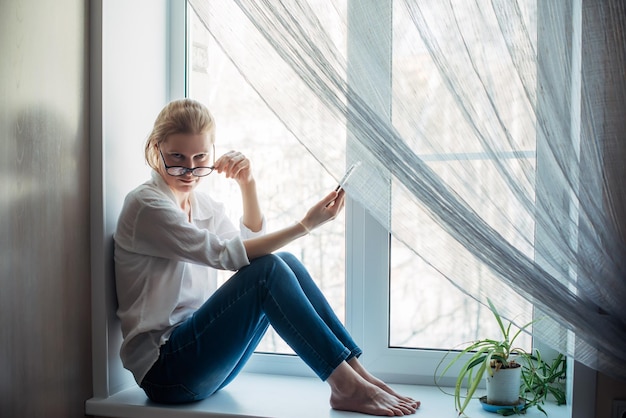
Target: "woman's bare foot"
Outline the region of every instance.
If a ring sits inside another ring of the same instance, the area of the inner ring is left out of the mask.
[[[348,364],[362,377],[367,381],[372,384],[379,387],[388,393],[392,395],[405,402],[412,404],[416,409],[420,407],[421,401],[417,401],[410,397],[403,396],[394,391],[394,390],[381,380],[370,374],[361,364],[356,357],[354,357],[348,361]]]
[[[419,404],[412,400],[407,401],[389,391],[393,392],[389,387],[383,388],[366,380],[347,363],[343,362],[340,366],[336,368],[327,380],[331,388],[331,393],[330,404],[333,409],[365,413],[365,414],[383,416],[402,416],[414,414]]]

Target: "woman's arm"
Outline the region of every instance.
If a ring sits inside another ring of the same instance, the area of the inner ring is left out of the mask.
[[[227,178],[232,178],[237,181],[241,191],[242,196],[243,212],[242,221],[245,226],[253,232],[257,232],[261,230],[263,223],[263,216],[260,207],[256,187],[256,183],[252,174],[251,165],[250,160],[241,153],[236,151],[230,151],[218,159],[215,163],[215,169],[220,173],[224,173]]]
[[[261,230],[263,223],[263,216],[260,207],[256,189],[256,182],[253,180],[240,186],[242,196],[243,212],[242,220],[243,224],[253,232],[257,232]]]
[[[343,208],[345,201],[345,193],[342,189],[339,191],[333,191],[312,207],[309,210],[302,220],[293,225],[271,233],[259,237],[248,239],[243,242],[247,255],[250,260],[269,254],[283,247],[298,238],[307,234],[312,230],[331,220],[335,219]]]
[[[312,207],[309,210],[302,220],[293,225],[277,231],[243,241],[243,242],[249,260],[272,253],[298,238],[305,235],[315,228],[335,218],[344,207],[344,192],[341,188],[339,191],[333,191]],[[230,151],[219,158],[215,163],[215,169],[220,173],[225,173],[226,177],[235,179],[239,185],[242,193],[243,211],[243,224],[252,231],[259,231],[262,227],[263,220],[256,189],[256,183],[253,177],[249,159],[239,152]]]

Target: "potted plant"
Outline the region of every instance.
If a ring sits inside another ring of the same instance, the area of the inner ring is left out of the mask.
[[[535,407],[547,416],[547,412],[542,407],[550,394],[558,405],[562,405],[566,404],[565,386],[566,374],[566,359],[564,355],[560,353],[550,362],[544,361],[539,350],[535,350],[533,355],[524,356],[525,361],[522,367],[521,378],[522,378],[521,399],[522,400],[518,406],[514,408],[495,408],[494,412],[498,412],[502,415],[507,416],[515,414],[524,414],[530,407]]]
[[[539,350],[535,350],[533,355],[528,358],[526,363],[523,367],[522,374],[522,396],[525,400],[524,408],[519,412],[523,413],[528,408],[535,406],[542,412],[547,415],[542,406],[550,394],[559,406],[566,404],[565,386],[566,374],[566,357],[560,353],[550,362],[544,361]]]
[[[522,382],[522,363],[531,359],[530,354],[514,345],[518,336],[535,321],[532,321],[520,328],[514,329],[512,323],[505,325],[492,302],[488,300],[489,307],[497,321],[501,336],[501,340],[483,339],[471,343],[464,349],[452,358],[439,376],[443,377],[455,363],[463,361],[454,389],[455,406],[460,415],[464,413],[466,408],[479,386],[483,378],[487,375],[487,396],[480,399],[484,408],[493,412],[509,410],[513,413],[525,411],[525,399],[520,397]],[[435,381],[438,386],[437,372],[445,360],[453,352],[448,352],[441,361],[435,372]]]

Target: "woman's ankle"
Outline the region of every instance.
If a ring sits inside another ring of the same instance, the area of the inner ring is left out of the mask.
[[[331,389],[344,390],[348,387],[354,384],[358,376],[354,369],[348,365],[348,363],[344,361],[337,366],[329,376],[326,381],[331,387]]]

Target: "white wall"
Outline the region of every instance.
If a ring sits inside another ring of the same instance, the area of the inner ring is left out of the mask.
[[[91,81],[92,127],[91,131],[92,275],[94,397],[105,397],[133,384],[132,375],[122,368],[119,356],[121,337],[119,325],[114,313],[115,297],[112,255],[112,237],[123,200],[127,192],[147,179],[149,172],[143,158],[143,145],[157,115],[169,98],[168,20],[169,0],[99,0],[91,3],[92,48],[91,53]]]

